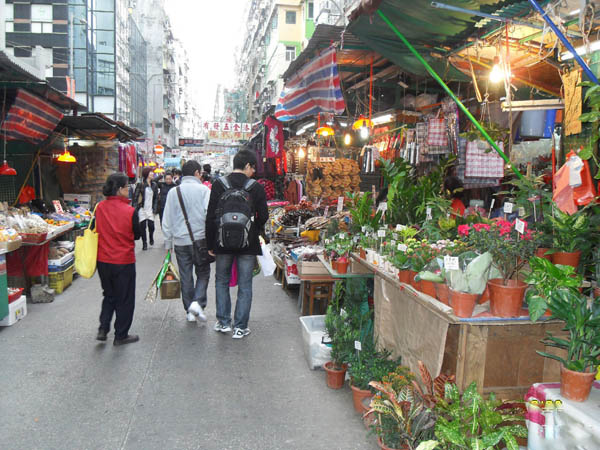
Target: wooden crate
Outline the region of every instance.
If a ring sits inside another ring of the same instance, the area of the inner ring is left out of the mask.
[[[304,261],[300,260],[297,265],[298,269],[299,275],[303,276],[304,275],[328,275],[329,273],[327,269],[324,264],[319,261],[313,262]]]

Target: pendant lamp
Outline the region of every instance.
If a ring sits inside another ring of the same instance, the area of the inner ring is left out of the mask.
[[[324,137],[331,136],[333,136],[335,132],[334,131],[330,126],[325,125],[318,128],[316,131],[317,134]]]
[[[360,115],[358,119],[354,122],[352,126],[353,130],[359,130],[364,127],[370,128],[374,125],[373,124],[371,120],[366,118],[362,115]]]
[[[17,175],[16,170],[8,165],[6,158],[6,129],[3,129],[3,139],[4,161],[0,169],[0,176],[13,176]],[[5,121],[6,96],[6,87],[4,90],[4,97],[2,117]]]
[[[70,163],[74,163],[76,162],[76,158],[72,155],[70,153],[68,149],[68,136],[64,141],[64,150],[62,154],[60,154],[58,158],[57,157],[58,162]]]

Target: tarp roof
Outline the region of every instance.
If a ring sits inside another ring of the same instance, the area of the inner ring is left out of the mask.
[[[108,117],[98,113],[90,113],[79,116],[64,116],[56,129],[66,128],[69,134],[75,134],[86,139],[117,139],[121,141],[133,140],[139,138],[143,132],[114,121]]]
[[[482,33],[494,26],[498,26],[498,22],[485,22],[479,17],[431,7],[431,0],[383,0],[379,8],[444,79],[464,80],[469,79],[452,66],[447,59],[443,57],[444,53],[465,43],[469,37]],[[371,16],[360,15],[347,27],[350,31],[371,48],[389,59],[405,71],[418,75],[427,75],[426,70],[378,15]],[[509,17],[529,12],[528,2],[523,0],[447,0],[443,3],[464,8]]]

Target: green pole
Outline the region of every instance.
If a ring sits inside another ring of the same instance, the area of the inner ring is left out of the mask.
[[[504,160],[508,164],[519,179],[523,179],[523,176],[517,168],[513,166],[506,155],[491,138],[485,130],[476,119],[456,96],[428,63],[401,33],[393,23],[378,9],[377,13],[392,30],[423,65],[434,79],[438,82],[450,97],[455,101],[458,106],[475,126],[479,130],[482,135],[494,149]]]

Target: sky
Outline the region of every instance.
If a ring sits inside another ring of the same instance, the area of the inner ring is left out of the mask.
[[[231,88],[235,86],[235,48],[241,46],[245,28],[243,14],[249,0],[165,0],[165,7],[170,18],[174,36],[182,41],[188,53],[190,61],[190,83],[194,92],[193,95],[200,110],[203,118],[212,118],[213,114],[216,90],[219,83],[226,88]]]

